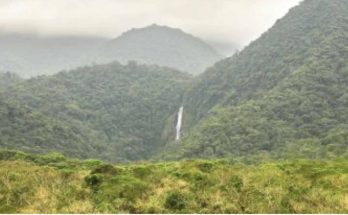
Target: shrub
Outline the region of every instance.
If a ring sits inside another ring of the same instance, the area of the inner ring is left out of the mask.
[[[65,161],[67,160],[63,154],[58,152],[51,152],[51,153],[41,156],[43,162],[46,163],[56,163],[60,162]]]
[[[198,169],[202,171],[203,172],[210,172],[213,168],[213,164],[208,162],[202,162],[204,163],[200,163],[197,165]]]
[[[232,176],[229,182],[229,185],[236,189],[239,193],[240,192],[243,186],[243,181],[240,177],[233,175],[235,176]]]
[[[134,175],[137,177],[142,179],[146,177],[151,174],[152,174],[153,171],[149,168],[151,167],[147,167],[139,166],[140,167],[136,167],[132,170]]]
[[[97,168],[97,167],[102,165],[103,163],[102,161],[94,159],[88,159],[90,160],[85,160],[83,163],[86,167],[90,169],[93,168]]]
[[[186,200],[187,202],[187,200],[184,194],[177,191],[172,191],[168,193],[166,197],[164,206],[168,209],[179,210],[185,209],[187,205]]]
[[[85,182],[86,182],[88,186],[95,187],[101,184],[103,180],[103,175],[101,174],[92,174],[85,177]]]
[[[93,170],[91,173],[92,174],[100,173],[101,174],[105,174],[114,175],[120,172],[120,169],[113,166],[114,165],[107,164],[103,164]]]
[[[138,179],[131,176],[128,176],[124,175],[126,176],[121,176],[113,177],[110,182],[111,186],[109,187],[105,187],[105,189],[113,188],[112,189],[112,194],[116,197],[124,198],[128,200],[129,201],[133,201],[138,198],[141,198],[145,192],[147,188],[147,184],[144,182]]]
[[[11,150],[0,150],[0,160],[21,160],[25,159],[27,155],[24,153],[19,151]]]

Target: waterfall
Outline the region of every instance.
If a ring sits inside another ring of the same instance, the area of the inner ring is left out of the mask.
[[[180,139],[180,135],[182,124],[183,108],[183,106],[181,106],[179,110],[177,118],[176,133],[176,140],[179,140]]]

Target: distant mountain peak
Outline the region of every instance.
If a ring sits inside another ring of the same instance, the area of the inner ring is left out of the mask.
[[[187,33],[180,29],[155,24],[154,24],[140,28],[134,28],[121,34],[120,36],[114,39],[101,48],[94,58],[99,63],[105,63],[116,60],[122,63],[126,63],[131,60],[139,61],[140,63],[153,64],[175,68],[193,74],[198,74],[203,72],[207,67],[212,65],[223,57],[222,55],[204,41],[192,35]]]
[[[172,67],[193,74],[198,74],[203,72],[207,67],[224,57],[204,41],[179,29],[154,23],[148,26],[137,28],[133,28],[124,32],[118,37],[114,39],[110,39],[95,37],[71,36],[41,36],[33,34],[26,34],[14,33],[0,34],[0,45],[1,49],[0,58],[0,69],[13,71],[24,77],[35,76],[41,74],[52,74],[64,70],[72,69],[77,67],[94,63],[102,64],[117,61],[125,64],[129,61],[137,61],[143,64],[156,64],[160,66]]]
[[[164,25],[159,25],[154,23],[154,24],[149,25],[144,27],[137,28],[133,28],[127,31],[123,32],[120,36],[116,38],[113,40],[117,40],[121,38],[121,37],[133,35],[143,36],[143,34],[151,34],[151,36],[160,37],[166,36],[172,38],[175,36],[186,37],[187,39],[199,41],[201,43],[205,45],[203,46],[209,46],[212,50],[213,48],[204,41],[201,39],[193,35],[186,32],[179,28],[176,28]],[[213,51],[217,52],[216,50]]]

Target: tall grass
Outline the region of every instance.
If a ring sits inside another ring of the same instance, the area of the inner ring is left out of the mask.
[[[0,161],[0,213],[348,213],[348,161],[318,161],[312,160],[276,161],[253,165],[233,164],[223,160],[209,161],[189,161],[158,163],[140,163],[128,165],[111,165],[96,161],[74,161],[61,158],[54,161],[48,156],[39,159],[35,156],[27,157],[10,156]]]

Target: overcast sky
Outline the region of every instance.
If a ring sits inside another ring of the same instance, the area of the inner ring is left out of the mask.
[[[116,37],[122,32],[134,27],[143,27],[155,23],[183,29],[185,31],[206,40],[224,43],[234,43],[243,46],[255,39],[263,32],[273,25],[275,21],[285,15],[290,8],[298,4],[302,0],[0,0],[0,31],[11,32],[27,32],[45,35],[67,34],[72,35],[93,35],[108,37]]]

